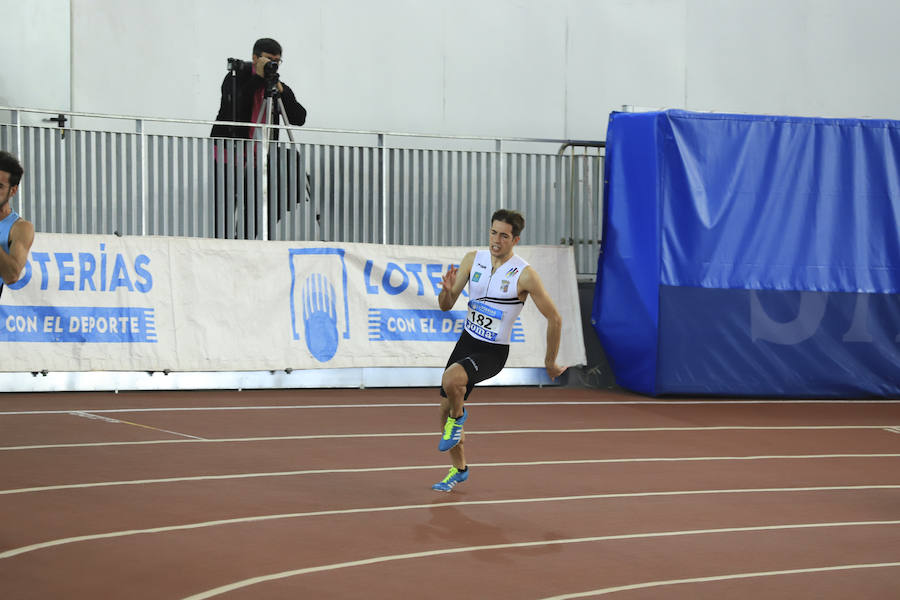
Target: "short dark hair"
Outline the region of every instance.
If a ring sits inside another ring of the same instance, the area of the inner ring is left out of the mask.
[[[498,221],[506,223],[512,226],[512,232],[514,237],[518,237],[521,233],[525,226],[525,220],[523,215],[517,211],[504,209],[499,209],[492,214],[491,222]]]
[[[262,53],[265,52],[274,55],[282,55],[282,47],[277,41],[271,38],[261,38],[255,42],[252,53],[256,56],[262,56]]]
[[[18,185],[24,172],[23,168],[15,156],[6,151],[0,151],[0,170],[9,173],[9,184],[11,188]]]

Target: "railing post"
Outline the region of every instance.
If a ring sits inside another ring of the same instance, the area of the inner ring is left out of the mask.
[[[387,187],[388,183],[387,176],[387,158],[385,146],[385,137],[383,133],[379,133],[377,139],[379,154],[379,170],[381,181],[382,226],[382,244],[387,244],[388,236],[388,210]]]
[[[15,147],[13,150],[13,154],[18,157],[19,160],[24,163],[27,160],[23,156],[23,128],[20,119],[20,115],[18,110],[11,110],[11,119],[15,132]],[[20,183],[20,198],[24,199],[27,191],[27,183],[25,187]],[[33,220],[34,216],[29,217]],[[24,206],[24,200],[21,205]]]
[[[570,246],[575,246],[575,233],[576,211],[575,203],[576,197],[577,174],[575,150],[574,146],[572,146],[571,163],[571,180],[569,188],[569,208],[570,214],[569,233],[570,233],[568,242]]]
[[[141,235],[146,237],[148,224],[148,192],[149,188],[148,181],[149,172],[147,140],[143,120],[139,118],[136,122],[136,132],[139,137],[140,159],[140,176],[141,184],[140,188],[141,210]]]
[[[16,156],[21,156],[23,146],[22,131],[22,127],[18,110],[11,110],[11,116],[12,124],[15,129],[16,135],[16,145],[14,152]]]
[[[502,139],[495,139],[495,150],[498,155],[499,167],[499,172],[498,176],[499,182],[499,202],[497,207],[505,207],[504,197],[505,193],[506,161],[502,149]],[[491,210],[496,210],[496,208],[492,208]]]
[[[25,147],[23,137],[21,116],[17,110],[13,110],[10,115],[12,118],[13,126],[16,131],[16,144],[15,153],[22,161],[22,155]]]
[[[261,240],[269,240],[268,221],[269,189],[269,148],[270,142],[273,137],[271,127],[271,112],[267,113],[267,121],[263,126],[261,161],[260,168],[256,169],[257,177],[261,179],[262,191],[262,216]],[[259,223],[255,223],[255,229],[260,230]],[[268,111],[272,110],[271,102]],[[246,203],[249,198],[244,198]]]

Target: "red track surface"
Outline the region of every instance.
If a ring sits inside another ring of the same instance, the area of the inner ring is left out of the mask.
[[[552,388],[479,388],[471,397],[466,446],[472,476],[448,495],[429,488],[445,474],[449,457],[437,451],[437,396],[434,390],[318,390],[255,392],[0,395],[0,594],[4,598],[323,598],[450,598],[529,599],[584,597],[679,598],[894,598],[900,583],[900,428],[900,402],[834,402],[653,400],[625,394]]]

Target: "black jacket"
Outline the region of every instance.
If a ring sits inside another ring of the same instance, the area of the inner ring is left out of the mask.
[[[252,123],[256,115],[252,115],[254,97],[257,91],[265,87],[265,79],[252,73],[249,62],[241,70],[226,75],[221,87],[221,99],[219,111],[216,117],[216,121],[235,121]],[[290,125],[301,126],[306,122],[307,111],[297,100],[291,88],[282,82],[283,89],[281,97]],[[215,124],[211,131],[211,137],[221,137],[250,139],[250,127]],[[277,102],[273,107],[272,123],[277,123]],[[274,139],[278,139],[278,129],[272,131]],[[233,99],[233,89],[236,89],[236,104]]]

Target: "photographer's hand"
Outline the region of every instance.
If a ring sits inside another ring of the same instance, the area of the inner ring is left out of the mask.
[[[253,68],[254,73],[260,77],[264,78],[266,77],[265,68],[267,63],[272,62],[269,58],[264,56],[255,57]],[[280,81],[276,85],[278,93],[283,93],[284,89]]]
[[[253,69],[254,73],[260,77],[265,77],[265,73],[264,71],[266,62],[267,63],[271,61],[268,58],[262,56],[254,57]]]

